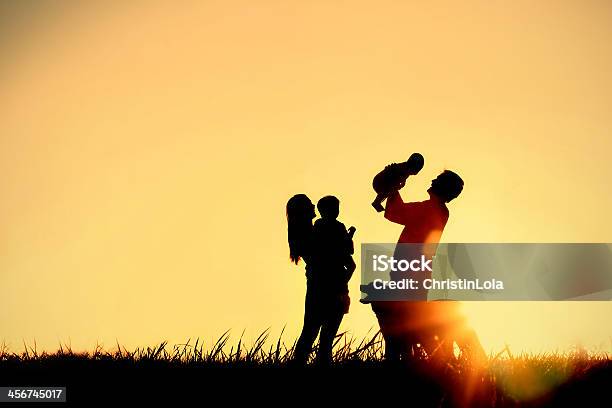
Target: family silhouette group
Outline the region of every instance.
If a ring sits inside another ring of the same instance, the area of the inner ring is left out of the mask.
[[[347,227],[338,220],[340,203],[335,196],[325,196],[318,201],[316,207],[306,194],[296,194],[287,201],[286,210],[290,259],[294,264],[304,261],[307,284],[303,329],[294,349],[293,364],[300,366],[307,365],[317,334],[320,340],[315,362],[323,366],[331,364],[333,343],[344,315],[349,312],[350,301],[348,283],[355,270],[353,238],[357,228]],[[425,358],[437,361],[456,358],[455,345],[459,348],[462,357],[477,359],[484,358],[484,353],[476,335],[458,309],[458,301],[428,300],[428,291],[422,288],[409,300],[380,300],[368,302],[376,316],[385,344],[385,359],[394,362]],[[422,248],[422,255],[432,257],[449,218],[448,203],[459,196],[463,189],[464,182],[459,175],[447,169],[434,179],[428,189],[429,199],[419,202],[404,202],[399,192],[409,177],[418,174],[424,165],[424,157],[414,152],[406,162],[390,164],[374,177],[372,184],[377,196],[371,204],[377,212],[384,212],[384,219],[404,226],[397,242]],[[406,245],[397,245],[394,257],[398,259],[409,256],[400,250]],[[317,209],[320,217],[314,221]]]

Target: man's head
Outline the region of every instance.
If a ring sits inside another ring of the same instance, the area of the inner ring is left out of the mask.
[[[339,200],[334,196],[325,196],[319,200],[317,204],[317,208],[322,218],[336,219],[339,214]]]
[[[463,189],[464,183],[460,176],[449,170],[445,170],[432,181],[431,186],[428,190],[429,193],[437,196],[445,202],[449,202],[458,196]]]

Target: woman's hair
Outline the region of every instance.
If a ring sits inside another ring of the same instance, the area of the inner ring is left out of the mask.
[[[288,227],[288,240],[290,252],[290,258],[293,263],[297,264],[300,258],[307,254],[312,227],[312,220],[315,216],[314,211],[314,206],[309,198],[304,194],[297,194],[290,198],[286,206],[286,212]]]

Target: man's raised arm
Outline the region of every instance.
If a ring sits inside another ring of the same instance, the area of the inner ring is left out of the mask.
[[[387,198],[384,216],[388,220],[399,224],[406,225],[408,219],[410,215],[410,203],[404,203],[398,191],[394,192]]]

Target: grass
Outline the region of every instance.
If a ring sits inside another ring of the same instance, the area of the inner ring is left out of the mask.
[[[282,334],[272,342],[266,329],[250,344],[246,345],[242,335],[234,344],[230,344],[230,332],[226,332],[210,345],[206,345],[199,339],[172,346],[165,342],[155,346],[128,350],[118,344],[113,350],[106,350],[97,345],[91,352],[78,353],[63,345],[54,353],[38,352],[35,346],[24,345],[24,351],[20,353],[11,352],[6,346],[0,347],[0,385],[65,383],[73,386],[73,396],[87,398],[88,393],[111,379],[125,379],[132,382],[136,381],[146,387],[162,379],[172,388],[180,389],[203,379],[219,388],[235,381],[262,384],[272,383],[283,389],[296,384],[288,379],[308,376],[314,380],[342,378],[347,386],[367,380],[372,387],[378,384],[383,387],[397,381],[398,386],[415,398],[429,400],[428,406],[540,406],[575,400],[583,406],[585,399],[605,390],[612,385],[612,365],[608,354],[592,354],[582,350],[568,353],[534,354],[514,354],[507,348],[478,365],[459,356],[448,361],[439,362],[425,357],[404,364],[391,366],[384,361],[384,343],[379,333],[357,341],[343,332],[335,340],[333,364],[329,371],[316,368],[312,364],[304,370],[297,370],[290,365],[295,343],[288,346],[282,341]]]
[[[184,343],[170,346],[165,341],[153,347],[138,348],[129,350],[119,344],[112,350],[106,350],[98,344],[91,352],[74,352],[69,345],[60,345],[56,353],[37,352],[36,343],[30,345],[24,344],[24,351],[20,353],[11,352],[6,345],[0,346],[0,363],[13,362],[39,362],[66,359],[82,359],[92,361],[115,361],[134,362],[155,361],[179,365],[240,365],[254,367],[284,367],[291,360],[295,343],[288,347],[282,340],[282,333],[276,341],[269,345],[269,329],[260,333],[253,343],[247,346],[241,336],[235,345],[229,345],[230,331],[228,330],[207,348],[200,339],[188,340]],[[359,342],[342,332],[336,338],[334,345],[334,363],[339,364],[357,361],[365,362],[382,361],[384,353],[382,337],[377,334],[368,339],[364,339]],[[313,355],[318,351],[315,344]]]

